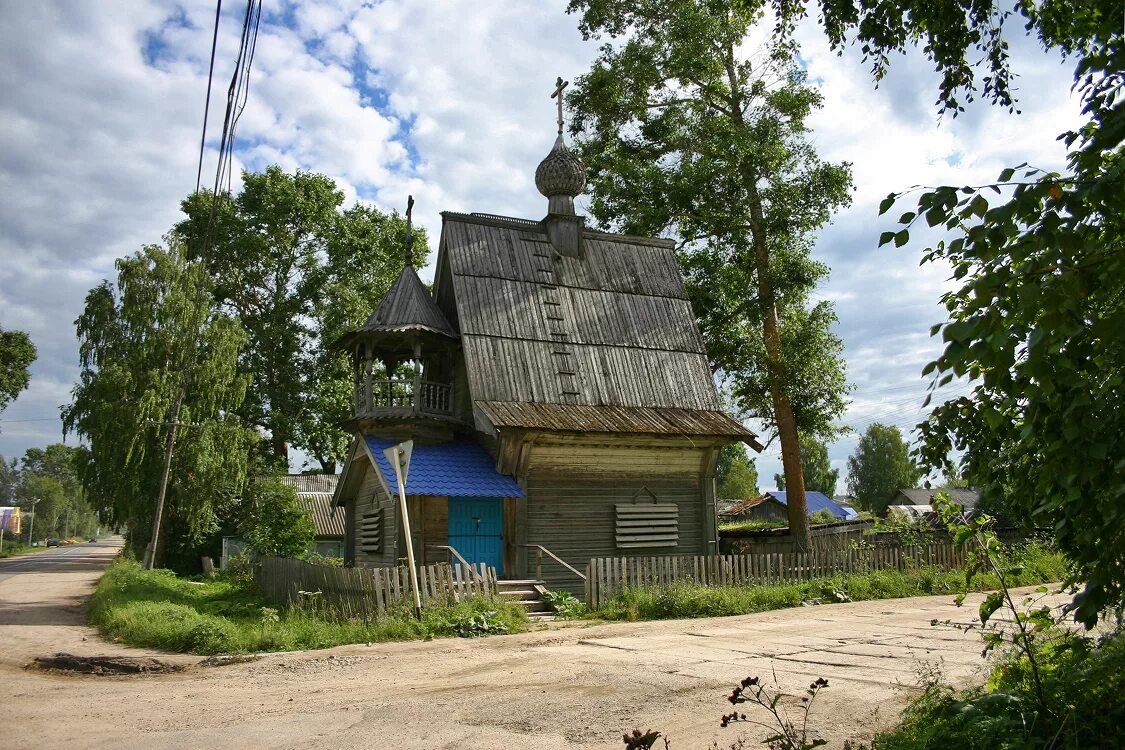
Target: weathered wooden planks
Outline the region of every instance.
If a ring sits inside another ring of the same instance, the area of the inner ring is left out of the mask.
[[[371,619],[391,610],[411,607],[409,572],[405,566],[376,568],[339,568],[311,564],[299,560],[270,557],[259,559],[255,579],[266,599],[282,607],[302,606],[331,611],[341,617]],[[418,566],[419,595],[424,608],[458,601],[467,596],[495,596],[497,591],[496,570],[482,563],[469,570],[443,563]]]
[[[597,607],[620,595],[625,589],[663,587],[678,583],[694,583],[706,586],[749,586],[801,581],[844,574],[882,570],[903,570],[924,566],[954,569],[965,566],[965,551],[948,542],[909,546],[883,545],[866,548],[818,550],[807,552],[772,552],[744,555],[704,556],[682,555],[656,556],[604,557],[589,559],[585,592],[588,606]]]

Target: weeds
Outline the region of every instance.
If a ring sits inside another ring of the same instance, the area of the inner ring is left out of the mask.
[[[123,560],[112,564],[100,581],[88,611],[89,622],[110,638],[132,645],[208,655],[321,648],[344,644],[523,631],[528,617],[518,604],[479,598],[425,610],[421,620],[414,618],[407,607],[367,623],[338,617],[313,604],[278,612],[238,571],[198,584],[187,583],[169,571],[144,571],[136,562]]]
[[[586,605],[569,592],[545,590],[542,595],[542,599],[560,619],[576,619],[586,616],[587,612]]]
[[[875,571],[793,583],[746,586],[708,587],[685,582],[662,587],[629,589],[597,610],[594,615],[611,620],[639,620],[708,617],[746,614],[797,606],[805,602],[839,602],[886,599],[939,594],[955,594],[965,591],[965,572],[927,567],[912,567],[904,571]],[[1062,556],[1036,543],[1015,550],[1013,560],[1019,564],[1018,572],[1006,578],[1010,584],[1019,586],[1060,580],[1066,575],[1066,566]],[[971,588],[977,591],[994,589],[1000,586],[999,576],[983,571],[972,577]]]

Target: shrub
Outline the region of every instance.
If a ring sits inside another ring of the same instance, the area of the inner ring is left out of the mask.
[[[301,557],[312,544],[315,534],[315,529],[310,513],[298,503],[296,489],[272,478],[253,481],[248,488],[245,496],[246,514],[239,529],[250,550],[259,555],[294,558]]]

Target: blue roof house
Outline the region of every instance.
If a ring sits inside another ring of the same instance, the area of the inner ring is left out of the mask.
[[[581,591],[583,582],[555,558],[582,572],[592,556],[717,553],[718,539],[714,476],[720,448],[738,440],[761,450],[752,432],[723,412],[671,240],[593,232],[575,211],[573,198],[585,188],[585,168],[560,137],[536,171],[536,186],[548,200],[542,220],[444,212],[432,292],[419,280],[407,238],[404,269],[367,320],[334,343],[354,375],[354,413],[345,426],[355,436],[332,502],[344,511],[348,566],[395,566],[406,553],[396,478],[382,451],[392,444],[412,439],[413,452],[404,490],[413,548],[420,565],[451,560],[451,547],[467,561],[495,566],[501,578],[527,579],[536,567],[528,559],[544,548],[542,579],[547,587]]]
[[[726,519],[788,522],[787,497],[785,491],[768,491],[759,496],[748,499],[725,510],[722,515]],[[849,514],[848,510],[820,492],[806,491],[807,513],[811,515],[819,511],[827,510],[840,520],[847,520],[856,516],[854,510]]]

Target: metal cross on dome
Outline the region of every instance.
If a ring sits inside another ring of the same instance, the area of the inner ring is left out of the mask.
[[[405,247],[406,257],[406,265],[413,265],[413,247],[412,224],[412,210],[414,203],[413,195],[409,195],[406,213],[406,218],[407,222]]]
[[[556,82],[556,88],[550,98],[557,98],[558,114],[557,122],[558,124],[558,134],[561,135],[563,131],[563,98],[562,94],[564,89],[569,85],[569,81],[565,81],[559,76]]]

